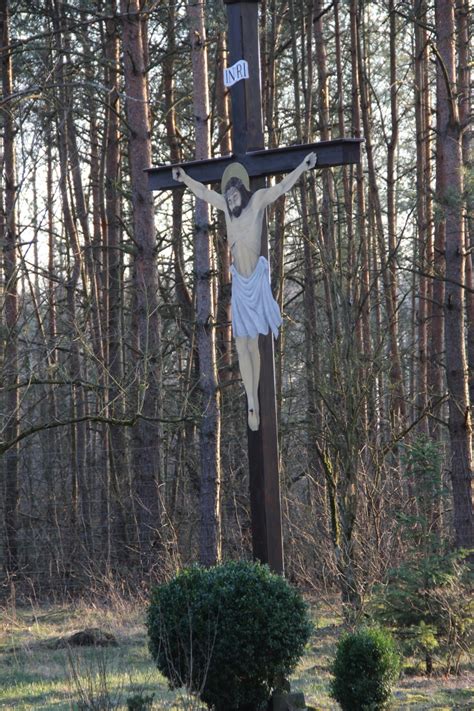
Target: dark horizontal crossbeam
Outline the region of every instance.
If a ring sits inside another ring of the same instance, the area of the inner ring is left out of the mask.
[[[203,183],[214,183],[220,181],[224,171],[229,164],[237,160],[245,166],[250,177],[261,177],[291,172],[298,165],[299,165],[308,153],[315,152],[318,158],[317,168],[330,167],[358,163],[360,159],[360,146],[363,140],[358,138],[342,138],[336,140],[297,145],[273,149],[252,151],[243,155],[232,155],[210,159],[194,161],[180,164],[192,178]],[[182,187],[182,184],[172,179],[172,165],[164,165],[147,169],[150,190],[164,190]]]

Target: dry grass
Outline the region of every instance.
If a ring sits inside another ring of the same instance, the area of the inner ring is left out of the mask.
[[[155,668],[148,654],[144,624],[145,604],[140,602],[127,602],[117,597],[106,604],[83,602],[68,606],[30,606],[26,608],[5,608],[0,611],[0,708],[27,711],[79,709],[100,709],[127,709],[126,700],[135,695],[145,698],[154,694],[153,709],[162,711],[195,710],[200,707],[194,699],[168,691],[165,681]],[[343,628],[335,607],[327,603],[314,607],[315,630],[307,651],[292,680],[292,689],[303,691],[309,704],[322,711],[338,708],[329,695],[330,665],[338,638]],[[403,677],[396,690],[393,709],[474,709],[474,686],[471,666],[459,677],[436,677],[429,679],[421,676]],[[67,650],[50,648],[52,641],[87,627],[98,627],[115,635],[119,642],[118,648]]]

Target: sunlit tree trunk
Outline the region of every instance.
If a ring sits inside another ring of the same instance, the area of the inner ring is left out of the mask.
[[[459,103],[459,114],[460,122],[464,129],[462,137],[462,156],[465,175],[472,175],[474,168],[472,149],[474,133],[473,123],[470,114],[473,96],[472,71],[472,34],[472,9],[468,0],[456,0],[456,20],[459,58],[458,65]],[[471,407],[474,402],[474,283],[473,260],[471,251],[474,247],[474,188],[465,190],[465,239],[467,252],[466,257],[466,285],[467,337],[467,352],[469,371],[469,392]]]
[[[462,141],[460,117],[457,99],[455,9],[455,0],[437,0],[435,4],[437,35],[437,128],[440,139],[437,160],[437,170],[441,176],[441,183],[437,198],[442,212],[445,225],[445,245],[446,283],[444,309],[445,317],[445,351],[446,371],[449,399],[450,468],[453,494],[455,539],[457,547],[469,549],[474,548],[474,534],[472,504],[472,454],[471,441],[472,429],[467,377],[467,368],[464,313],[465,305],[465,250],[462,199],[463,186],[462,163]]]
[[[217,252],[218,270],[217,325],[217,344],[219,359],[219,380],[224,384],[232,378],[232,356],[230,290],[230,251],[226,237],[226,231],[224,214],[220,211],[217,216],[218,220]],[[218,36],[216,82],[216,109],[218,125],[219,147],[221,155],[229,155],[231,151],[231,138],[228,95],[223,80],[223,70],[226,65],[226,48],[225,35],[222,31]]]

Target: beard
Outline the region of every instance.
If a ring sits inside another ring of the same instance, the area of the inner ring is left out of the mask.
[[[231,189],[237,190],[240,194],[241,199],[240,201],[240,205],[236,205],[231,209],[226,194],[225,196],[227,207],[228,212],[231,219],[239,218],[243,211],[248,205],[253,194],[249,192],[241,182],[241,181],[236,178],[232,178],[229,182],[226,188],[226,192]]]

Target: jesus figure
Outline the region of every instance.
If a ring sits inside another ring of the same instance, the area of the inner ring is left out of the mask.
[[[303,172],[315,167],[317,159],[316,153],[310,153],[299,165],[280,182],[272,187],[250,192],[249,177],[243,165],[238,162],[230,164],[224,173],[221,184],[222,195],[188,176],[181,167],[173,167],[173,179],[182,182],[199,198],[224,212],[228,239],[232,256],[232,297],[231,301],[233,334],[235,339],[240,370],[248,401],[248,425],[251,430],[258,430],[260,421],[258,391],[260,375],[260,359],[258,337],[260,333],[266,335],[270,328],[276,339],[281,321],[280,310],[271,293],[268,260],[261,255],[261,237],[265,209],[279,197],[291,189]]]

